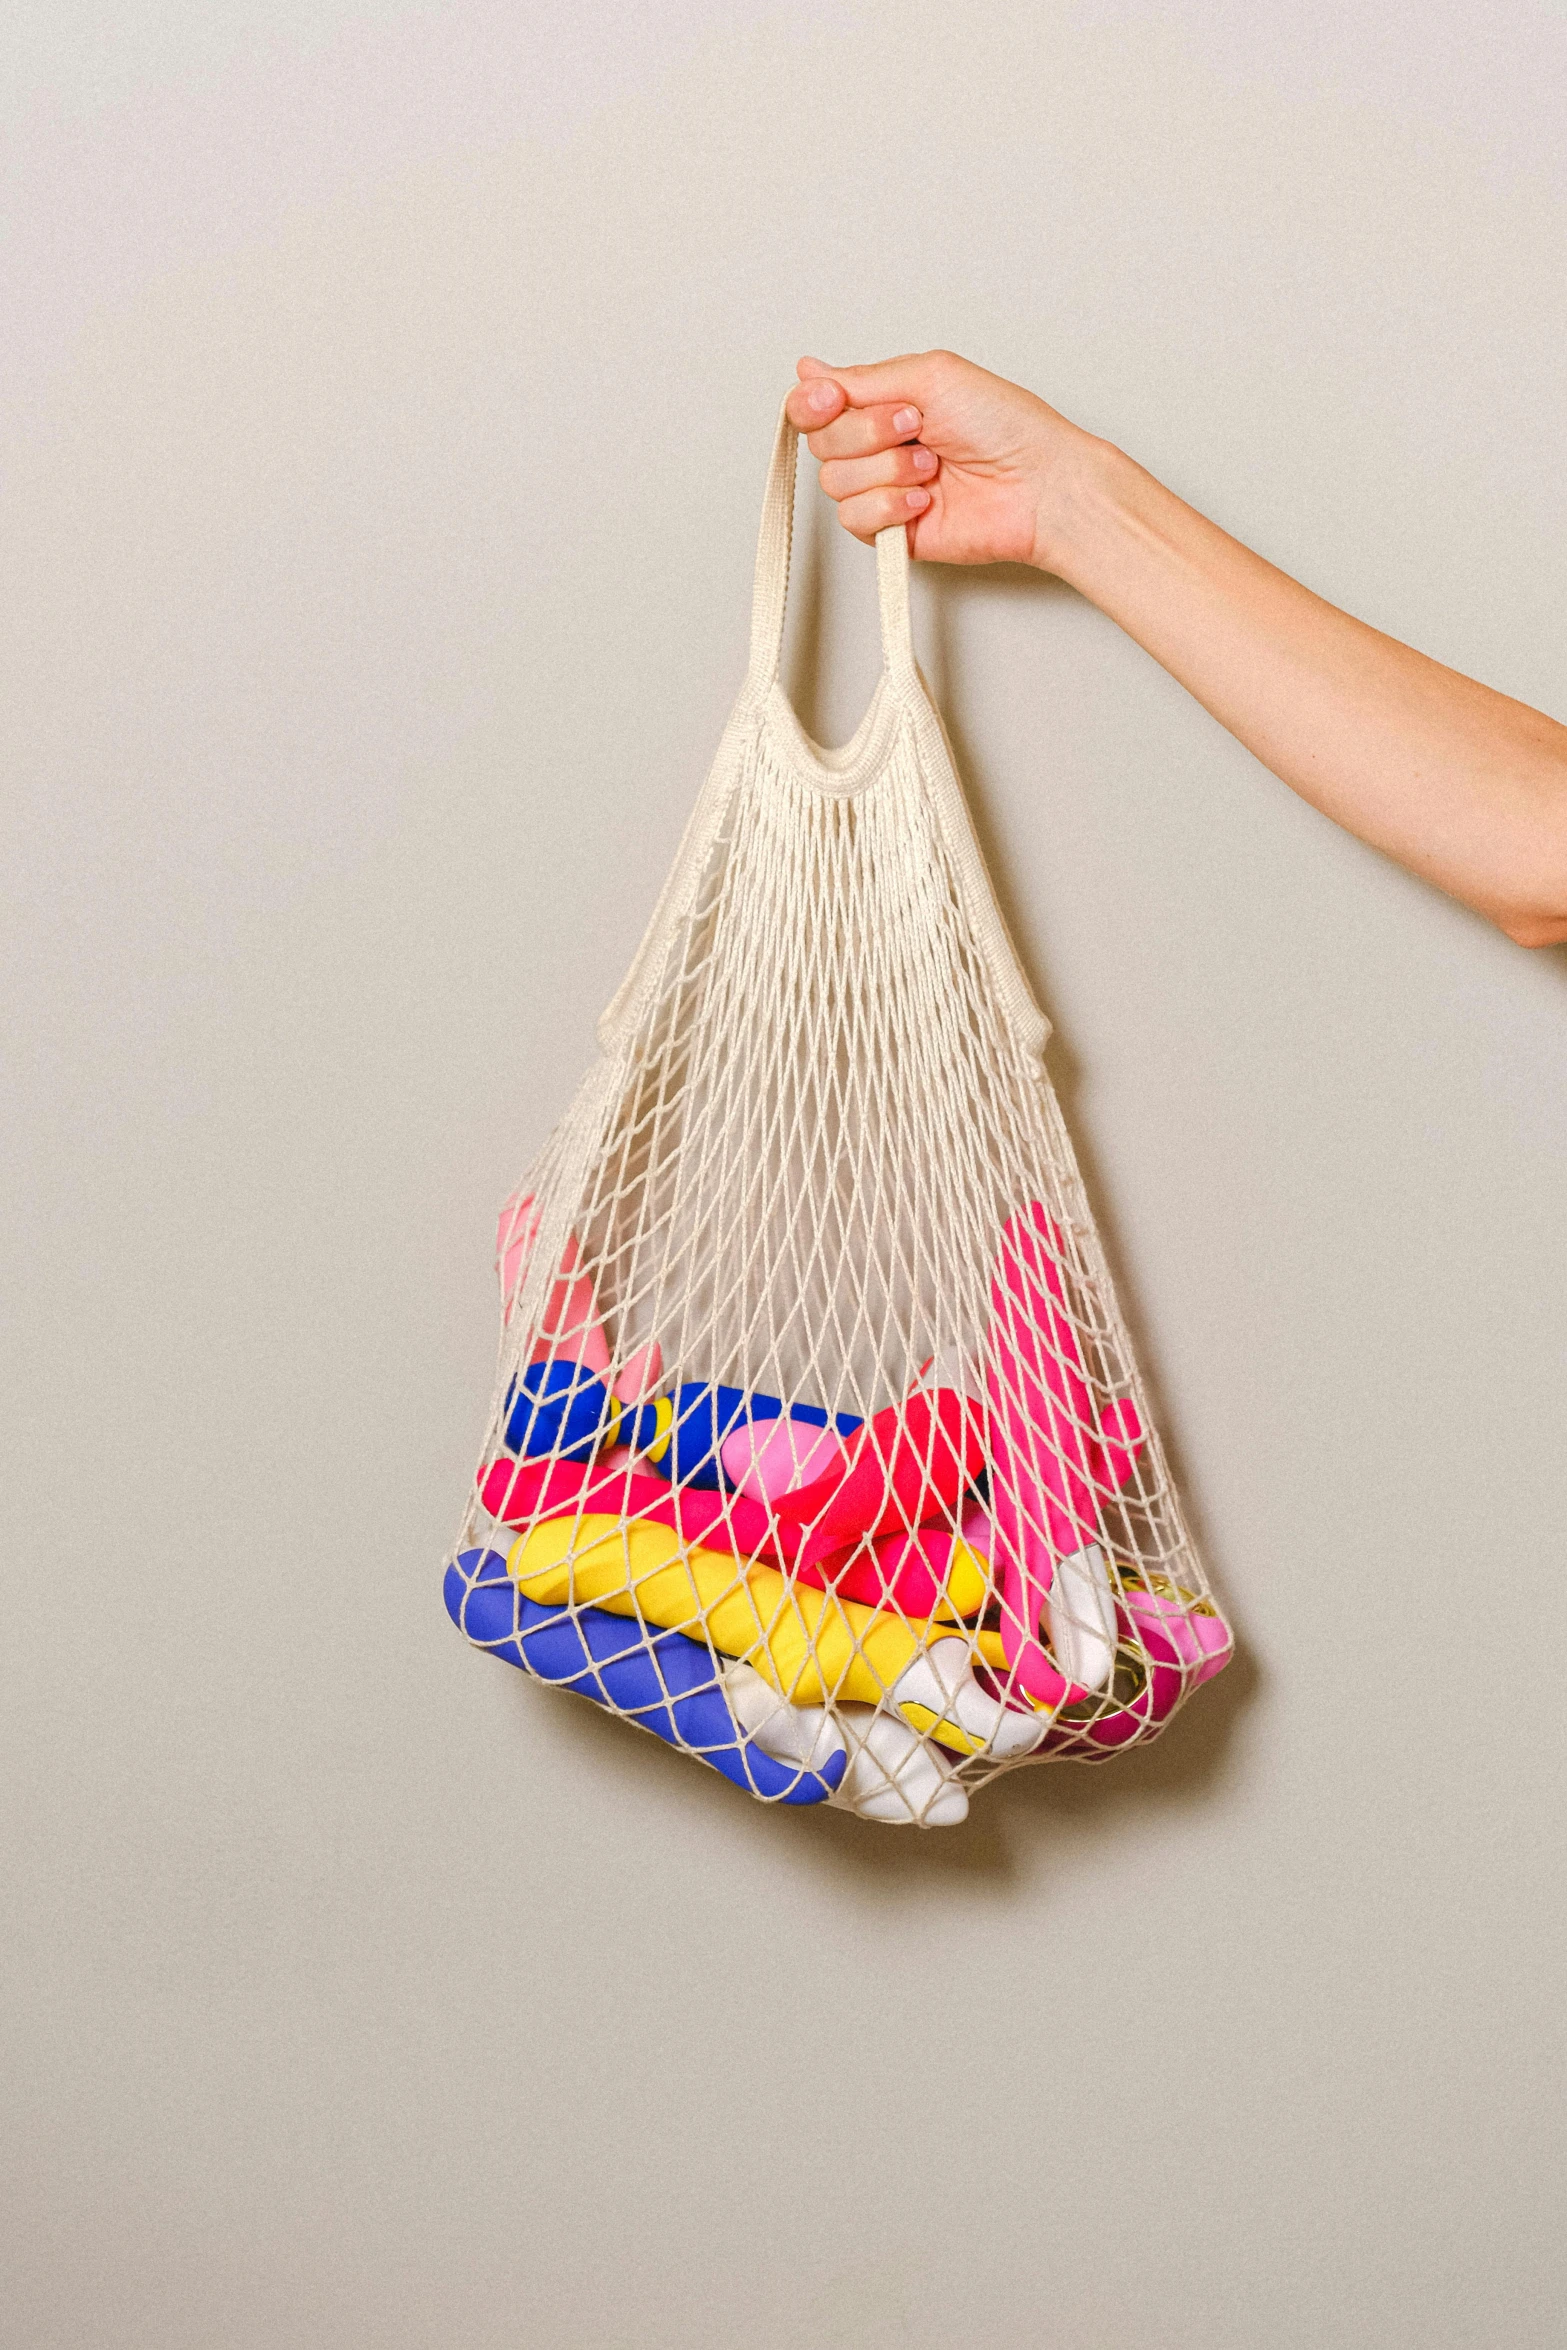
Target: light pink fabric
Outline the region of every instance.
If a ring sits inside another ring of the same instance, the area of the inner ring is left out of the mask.
[[[611,1357],[591,1278],[586,1272],[575,1234],[568,1234],[557,1279],[551,1290],[529,1360],[574,1359],[596,1374],[608,1377]],[[540,1211],[532,1194],[514,1194],[501,1209],[497,1231],[497,1268],[508,1321],[537,1238]]]
[[[735,1429],[722,1445],[720,1456],[725,1472],[739,1491],[762,1503],[773,1502],[794,1488],[806,1486],[835,1471],[841,1476],[848,1463],[844,1445],[834,1429],[815,1427],[783,1417],[749,1422]]]

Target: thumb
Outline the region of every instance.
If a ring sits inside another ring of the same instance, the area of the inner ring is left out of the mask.
[[[804,383],[828,376],[842,387],[851,406],[858,407],[906,399],[924,408],[943,353],[907,354],[878,363],[832,366],[811,356],[802,357],[797,363],[797,374]]]

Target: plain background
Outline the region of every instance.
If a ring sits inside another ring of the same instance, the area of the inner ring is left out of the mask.
[[[492,1216],[578,1080],[740,681],[755,525],[775,407],[802,348],[842,361],[943,342],[1033,385],[1318,590],[1460,668],[1564,715],[1567,19],[1549,0],[892,6],[239,0],[51,0],[7,17],[5,382],[6,2166],[0,2332],[8,2345],[767,2350],[968,2342],[1145,2350],[1520,2350],[1561,2340],[1565,954],[1524,952],[1299,806],[1093,608],[1031,573],[921,576],[915,614],[1007,908],[1057,1035],[1050,1056],[1241,1660],[1156,1749],[1101,1772],[1020,1772],[982,1796],[966,1829],[925,1836],[761,1809],[660,1747],[466,1649],[437,1596],[493,1373]],[[805,479],[792,679],[808,724],[841,740],[873,682],[872,570]]]

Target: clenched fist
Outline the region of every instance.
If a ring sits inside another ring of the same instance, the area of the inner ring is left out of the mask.
[[[1092,440],[1034,394],[950,352],[936,351],[833,369],[811,357],[798,362],[799,385],[788,396],[787,413],[821,464],[821,486],[839,505],[839,519],[853,535],[867,542],[890,524],[908,523],[911,552],[920,559],[952,563],[1018,562],[1051,569],[1051,509],[1066,491],[1074,462]]]

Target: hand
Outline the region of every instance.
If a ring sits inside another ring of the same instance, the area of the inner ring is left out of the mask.
[[[1567,727],[1452,671],[1335,609],[1195,512],[1112,444],[1083,432],[1030,393],[944,350],[836,369],[805,357],[786,411],[821,462],[821,480],[848,531],[864,541],[902,522],[914,556],[951,563],[1023,562],[1056,574],[1116,622],[1285,783],[1337,822],[1489,917],[1521,945],[1567,944]]]
[[[786,410],[821,463],[821,486],[838,504],[841,524],[863,542],[900,520],[908,524],[911,553],[920,559],[952,563],[1020,562],[1052,570],[1050,515],[1090,437],[1031,393],[949,352],[939,351],[835,369],[811,357],[798,361],[799,387],[790,393]]]

